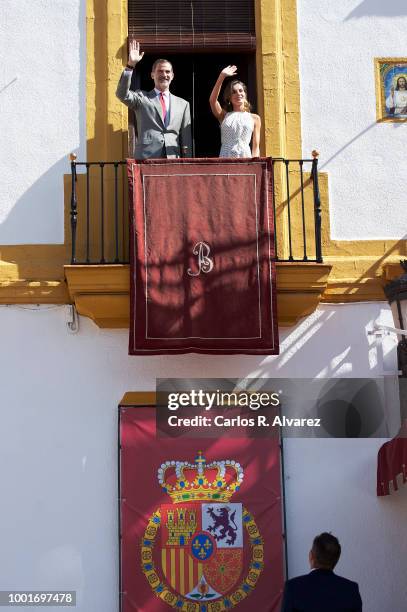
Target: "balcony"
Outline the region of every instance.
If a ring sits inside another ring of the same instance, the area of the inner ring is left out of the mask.
[[[79,162],[71,155],[71,203],[68,222],[70,226],[71,245],[71,263],[65,267],[65,274],[71,299],[80,314],[92,318],[99,327],[124,328],[129,326],[129,296],[130,274],[129,266],[128,207],[126,163],[122,161]],[[272,203],[274,214],[275,251],[276,255],[278,316],[279,325],[291,325],[315,310],[326,287],[331,266],[323,263],[321,232],[321,208],[318,179],[318,161],[316,152],[312,159],[290,159],[276,158],[272,160]]]

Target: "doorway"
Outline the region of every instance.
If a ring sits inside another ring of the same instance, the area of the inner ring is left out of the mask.
[[[230,63],[238,66],[237,78],[241,80],[247,85],[249,99],[253,106],[253,111],[256,112],[256,84],[255,53],[213,53],[170,54],[162,52],[163,54],[143,58],[133,76],[132,89],[138,89],[151,90],[153,83],[151,79],[151,68],[153,63],[160,55],[172,63],[175,76],[171,86],[172,93],[189,101],[191,109],[194,150],[194,157],[217,157],[220,149],[220,135],[219,124],[212,114],[209,105],[209,95],[221,69]],[[218,99],[222,100],[223,89]]]

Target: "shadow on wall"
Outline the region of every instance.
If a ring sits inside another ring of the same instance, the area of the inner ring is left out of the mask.
[[[14,77],[14,78],[0,89],[0,93],[1,93],[7,89],[13,84],[17,81],[17,77]]]
[[[64,175],[70,174],[69,155],[73,150],[80,157],[84,157],[86,149],[86,111],[85,107],[86,91],[86,8],[85,3],[81,2],[78,17],[77,26],[80,34],[78,55],[79,67],[78,92],[78,114],[72,113],[72,122],[78,122],[79,148],[67,150],[64,156],[46,169],[14,203],[7,216],[0,224],[0,245],[29,244],[58,244],[64,242]],[[19,168],[14,167],[13,172],[23,174],[25,170],[25,160],[38,154],[33,149],[35,145],[30,140],[30,125],[20,127],[26,131],[24,138],[20,143],[20,155],[21,163]],[[47,147],[47,129],[51,130],[53,126],[44,126],[42,146]],[[4,92],[17,81],[17,76],[3,86],[0,93]],[[48,100],[48,104],[53,104],[53,100]]]
[[[70,231],[66,226],[67,219],[70,211],[70,177],[71,171],[69,155],[73,153],[78,154],[78,161],[95,161],[105,157],[105,161],[122,159],[122,155],[111,155],[97,154],[97,150],[99,139],[81,139],[81,147],[67,151],[65,155],[46,169],[44,173],[36,179],[16,201],[6,218],[0,224],[0,245],[35,244],[59,244],[70,243],[70,235],[64,235],[64,229]],[[103,133],[107,142],[122,141],[122,131],[113,129],[111,123],[103,126]],[[84,224],[83,218],[85,201],[83,192],[78,193],[78,205],[83,204],[78,213],[78,222]],[[113,197],[108,198],[109,191],[105,198],[111,205],[106,204],[106,222],[111,221]],[[96,232],[99,227],[99,209],[95,209],[92,213],[98,217],[92,217],[91,222]],[[64,176],[69,176],[69,192],[65,193],[64,184]],[[92,178],[91,185],[97,181],[98,177],[95,169],[91,174]],[[85,175],[85,170],[84,166],[78,166],[77,175]],[[83,151],[85,142],[91,153],[85,157]],[[94,201],[98,201],[99,195],[92,192],[91,196]],[[18,171],[24,173],[24,164],[22,163]],[[22,234],[22,228],[27,228],[26,234]],[[26,235],[30,237],[42,237],[28,240]],[[60,235],[60,240],[56,240],[57,231]],[[77,191],[81,187],[78,180]]]
[[[383,129],[382,127],[384,124],[381,122],[375,121],[354,136],[327,159],[321,164],[319,164],[319,171],[326,169],[328,170],[327,166],[336,158],[373,128],[377,128],[379,130]],[[403,126],[407,123],[407,119],[402,121],[389,122],[385,125],[392,127],[392,129],[397,129]]]
[[[366,326],[377,318],[380,311],[379,304],[363,304],[361,305],[349,305],[345,307],[331,305],[328,309],[320,308],[312,317],[312,324],[306,318],[294,328],[289,328],[281,339],[281,353],[279,357],[267,358],[260,364],[258,370],[249,375],[259,377],[314,377],[331,378],[341,376],[357,376],[362,377],[381,376],[383,372],[382,356],[371,344],[371,340],[365,332]],[[322,335],[325,339],[332,339],[325,346],[321,342]],[[352,318],[349,317],[349,308],[352,308]],[[375,357],[371,355],[371,350],[375,350]],[[338,334],[338,330],[343,330],[343,334]],[[305,353],[308,357],[304,358]]]
[[[372,16],[391,17],[407,15],[407,4],[406,0],[392,0],[391,2],[387,2],[384,0],[364,0],[354,9],[353,9],[345,19],[345,21],[359,18]]]
[[[369,125],[351,139],[346,143],[337,151],[321,165],[318,166],[320,171],[325,168],[328,164],[356,141],[377,125],[376,121]]]
[[[15,244],[44,244],[57,243],[56,234],[60,235],[59,242],[63,242],[63,230],[55,228],[63,228],[63,221],[64,215],[63,211],[64,203],[63,175],[70,172],[68,154],[45,171],[21,196],[14,204],[8,215],[0,225],[0,244],[4,245]],[[22,232],[22,228],[27,228],[27,233]],[[19,170],[24,171],[23,163]],[[27,236],[35,239],[27,240]]]

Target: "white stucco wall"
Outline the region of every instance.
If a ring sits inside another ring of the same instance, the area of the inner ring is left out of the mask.
[[[1,136],[0,159],[0,244],[63,243],[63,174],[70,172],[68,156],[70,152],[75,152],[84,160],[85,143],[85,0],[35,0],[2,0],[0,4],[0,55],[2,59],[0,67],[0,132]]]
[[[378,376],[395,371],[395,339],[386,335],[382,341],[365,333],[377,318],[389,324],[392,319],[386,304],[322,306],[313,316],[282,333],[282,348],[280,357],[165,356],[148,358],[127,356],[127,332],[123,330],[100,330],[89,320],[81,317],[79,334],[71,335],[66,332],[64,307],[0,307],[0,335],[4,349],[0,354],[2,409],[0,415],[0,479],[2,486],[0,567],[2,589],[72,589],[78,591],[78,612],[116,612],[118,608],[117,469],[117,404],[126,390],[154,390],[156,377],[287,377]],[[375,498],[376,455],[380,440],[290,440],[285,441],[286,495],[289,574],[307,571],[306,558],[313,535],[327,528],[340,536],[345,551],[338,572],[359,581],[368,612],[405,609],[406,589],[407,531],[405,527],[407,489],[385,500]]]
[[[407,585],[401,576],[407,572],[407,531],[405,524],[407,501],[407,486],[402,486],[400,490],[389,497],[377,498],[375,491],[376,484],[375,461],[383,440],[340,440],[324,439],[316,441],[295,439],[285,441],[285,470],[288,556],[290,577],[309,572],[308,555],[314,536],[324,531],[331,532],[339,538],[342,548],[342,555],[336,569],[336,573],[358,582],[363,603],[363,609],[367,612],[387,612],[393,610],[405,610],[407,598]]]
[[[407,3],[403,0],[384,1],[380,0],[329,0],[318,2],[311,0],[298,0],[298,13],[301,109],[302,116],[303,155],[309,157],[313,148],[320,152],[320,169],[329,172],[329,183],[332,237],[338,239],[359,239],[400,238],[406,235],[406,215],[401,212],[406,207],[405,170],[407,123],[376,123],[376,109],[374,57],[406,57]]]

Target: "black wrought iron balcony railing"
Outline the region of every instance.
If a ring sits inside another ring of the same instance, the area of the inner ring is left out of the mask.
[[[70,218],[72,249],[71,254],[71,264],[99,265],[108,264],[124,264],[129,262],[128,192],[125,161],[103,162],[77,162],[75,156],[71,154],[71,203]],[[317,154],[313,152],[313,159],[292,159],[276,158],[272,159],[272,193],[274,217],[275,251],[276,262],[311,262],[322,263],[321,226],[321,206],[318,175],[318,163]]]

